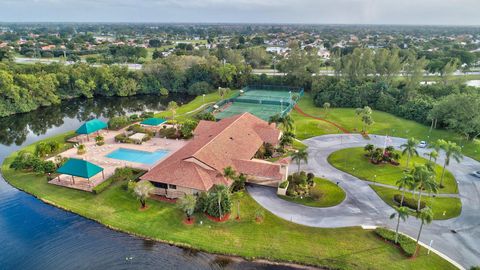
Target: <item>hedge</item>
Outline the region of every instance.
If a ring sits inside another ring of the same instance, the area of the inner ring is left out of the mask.
[[[404,197],[403,203],[402,205],[414,210],[417,210],[418,204],[418,200],[411,198]],[[395,194],[393,198],[395,202],[396,202],[399,206],[402,198],[402,195],[400,194]],[[421,201],[420,204],[420,210],[426,207],[426,203],[423,201]]]
[[[121,181],[130,180],[135,180],[145,173],[146,172],[142,170],[125,167],[126,168],[118,168],[114,171],[116,172],[106,180],[92,189],[93,194],[98,194],[102,192],[108,188],[112,183]]]
[[[398,241],[397,245],[399,245],[406,254],[411,257],[415,254],[416,246],[416,242],[410,238],[402,234],[398,234]],[[395,243],[395,232],[388,229],[379,227],[375,229],[375,233],[382,238],[390,242]]]

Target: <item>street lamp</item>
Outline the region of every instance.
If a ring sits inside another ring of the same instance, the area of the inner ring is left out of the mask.
[[[203,94],[202,97],[202,102],[205,103],[205,94]]]
[[[376,179],[377,175],[374,175],[374,184],[376,184]]]

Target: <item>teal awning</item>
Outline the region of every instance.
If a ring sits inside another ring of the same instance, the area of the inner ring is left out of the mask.
[[[144,125],[157,126],[165,122],[166,120],[167,119],[157,118],[148,118],[141,122],[142,125]]]
[[[104,122],[97,119],[94,119],[86,122],[76,130],[76,133],[79,134],[90,134],[99,130],[107,128],[107,124]]]
[[[70,158],[64,165],[57,169],[57,173],[70,175],[89,179],[105,169],[96,165],[87,161],[78,159]]]

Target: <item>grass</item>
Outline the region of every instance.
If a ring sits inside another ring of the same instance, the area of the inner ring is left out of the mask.
[[[298,197],[282,196],[279,195],[279,197],[287,201],[312,207],[331,207],[339,204],[345,199],[346,195],[345,191],[337,185],[328,180],[316,177],[315,176],[314,181],[316,185],[312,188],[321,191],[323,195],[318,201],[310,197],[306,197],[302,198]]]
[[[419,140],[424,140],[428,142],[434,142],[439,139],[443,139],[453,141],[463,147],[463,154],[480,161],[480,140],[471,141],[467,141],[460,135],[450,131],[435,129],[430,132],[430,127],[418,123],[414,121],[404,119],[385,112],[377,111],[373,111],[372,117],[375,123],[367,129],[370,134],[388,135],[397,137],[408,138],[413,137]],[[304,112],[317,117],[323,117],[342,126],[352,132],[361,129],[361,121],[355,114],[355,108],[332,108],[328,110],[328,114],[326,116],[324,109],[315,106],[312,98],[309,93],[305,93],[304,97],[302,97],[298,104]],[[295,112],[291,112],[295,122],[298,139],[305,139],[320,135],[340,133],[339,130],[331,125],[318,120],[309,119]]]
[[[426,249],[422,249],[418,258],[408,259],[398,248],[383,241],[373,232],[356,227],[333,229],[316,228],[298,225],[279,218],[266,211],[262,223],[255,222],[255,211],[261,207],[246,193],[235,194],[232,218],[224,223],[213,223],[201,214],[196,214],[196,223],[192,225],[183,225],[184,214],[174,205],[163,202],[148,200],[148,210],[139,211],[139,202],[121,187],[122,182],[114,183],[102,193],[97,195],[48,184],[45,176],[32,173],[15,171],[8,167],[17,153],[12,153],[4,162],[2,169],[3,175],[11,184],[48,202],[116,229],[149,238],[202,250],[209,252],[236,255],[248,258],[263,258],[271,260],[288,261],[338,269],[455,269],[453,265],[434,254],[427,255]],[[236,202],[240,203],[240,219],[236,220]],[[34,146],[27,146],[26,150],[33,151]],[[61,140],[61,135],[55,138]]]
[[[201,112],[203,108],[207,109],[207,106],[217,102],[222,99],[218,92],[214,92],[205,95],[205,97],[201,96],[198,96],[194,99],[188,103],[181,105],[176,111],[175,119],[180,121],[189,118],[195,114]],[[154,115],[157,117],[168,118],[168,119],[172,118],[172,113],[169,111],[164,111]],[[227,97],[232,96],[236,94],[237,90],[233,90]]]
[[[422,196],[422,201],[425,201],[427,206],[431,208],[434,215],[434,219],[439,220],[443,220],[453,218],[459,216],[461,213],[462,207],[461,202],[459,198],[441,197],[428,197]],[[386,203],[391,206],[397,206],[393,199],[394,194],[400,194],[400,190],[379,186],[371,185],[371,187],[379,196]],[[407,194],[406,192],[405,198],[413,198],[413,194]],[[414,211],[411,212],[414,214]]]
[[[400,165],[396,166],[389,164],[382,164],[376,165],[371,163],[367,157],[365,157],[365,152],[361,146],[357,148],[348,148],[336,151],[329,156],[328,160],[334,167],[364,180],[381,183],[389,185],[396,186],[396,181],[402,177],[406,166],[407,157],[402,155],[399,161]],[[457,183],[454,177],[450,172],[446,171],[443,183],[444,188],[439,189],[439,193],[458,193]],[[425,164],[428,160],[424,158],[413,156],[410,161],[410,168],[412,168],[414,164]],[[437,182],[439,183],[442,169],[442,167],[436,164],[435,169]]]

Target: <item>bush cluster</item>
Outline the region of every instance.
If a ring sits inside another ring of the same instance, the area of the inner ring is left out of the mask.
[[[181,136],[180,132],[175,128],[173,127],[168,127],[168,129],[165,125],[163,128],[159,130],[159,135],[161,138],[174,139],[179,139]]]
[[[415,254],[416,246],[416,242],[410,238],[404,235],[400,234],[398,236],[398,244],[402,249],[408,256],[412,256]],[[375,233],[382,238],[390,242],[394,243],[395,239],[395,232],[387,229],[379,227],[375,229]]]
[[[102,192],[107,189],[110,185],[116,182],[121,182],[129,180],[134,181],[138,179],[144,172],[144,171],[127,167],[123,168],[117,168],[112,176],[111,176],[103,182],[92,189],[93,194],[98,194]]]
[[[310,190],[314,183],[314,177],[315,177],[313,173],[307,173],[303,171],[299,172],[301,173],[293,173],[292,175],[288,176],[287,180],[289,184],[287,191],[287,195],[296,197],[299,196],[310,196]]]
[[[45,161],[38,157],[30,153],[26,152],[20,152],[15,158],[13,162],[10,164],[10,168],[17,170],[31,171],[38,173],[53,173],[57,169],[57,165],[51,161]]]

